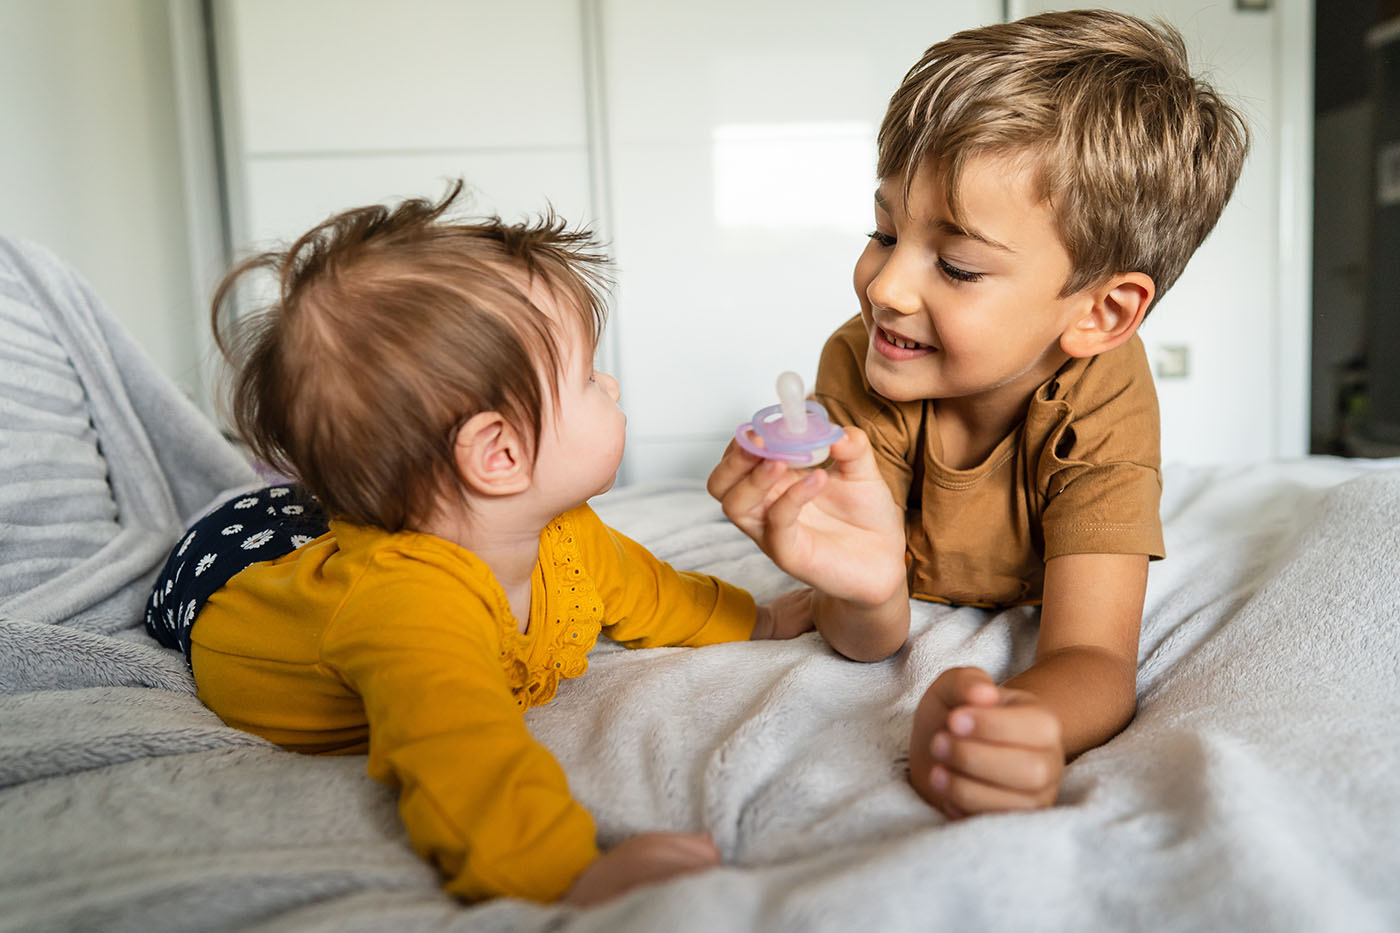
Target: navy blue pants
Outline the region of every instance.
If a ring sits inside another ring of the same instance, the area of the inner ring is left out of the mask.
[[[317,500],[294,483],[264,488],[232,498],[195,523],[175,546],[155,583],[145,611],[145,630],[165,647],[179,649],[190,658],[190,630],[201,608],[211,595],[247,566],[282,556],[329,531],[327,519]]]

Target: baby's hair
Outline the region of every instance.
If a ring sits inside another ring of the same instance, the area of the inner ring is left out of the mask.
[[[1215,225],[1237,181],[1248,146],[1249,130],[1240,114],[1191,73],[1182,36],[1168,24],[1152,25],[1125,14],[1096,10],[1048,13],[959,33],[930,47],[896,89],[879,132],[878,177],[903,179],[906,197],[915,174],[930,165],[941,177],[955,222],[963,224],[957,186],[969,159],[984,155],[1011,157],[1035,172],[1036,195],[1049,201],[1073,268],[1061,292],[1067,296],[1122,272],[1140,271],[1153,277],[1159,298],[1176,281],[1189,259]]]
[[[445,216],[464,187],[458,179],[438,202],[410,198],[393,207],[370,205],[335,214],[285,249],[261,253],[237,264],[217,288],[211,314],[217,345],[234,369],[230,400],[233,425],[257,458],[302,483],[334,516],[395,531],[427,518],[440,492],[463,495],[453,455],[457,428],[478,412],[497,411],[528,441],[531,458],[538,448],[543,408],[562,374],[566,349],[547,315],[530,296],[540,286],[564,315],[575,314],[590,347],[595,347],[606,319],[607,258],[587,231],[571,230],[553,212],[513,225],[495,216],[466,223]],[[230,300],[239,282],[258,269],[275,273],[278,288],[272,304],[246,317],[236,316]]]

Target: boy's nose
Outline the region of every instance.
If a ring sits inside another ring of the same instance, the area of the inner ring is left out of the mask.
[[[872,306],[902,314],[911,314],[919,309],[918,277],[903,263],[899,262],[898,257],[891,256],[872,279],[866,289],[866,295]]]

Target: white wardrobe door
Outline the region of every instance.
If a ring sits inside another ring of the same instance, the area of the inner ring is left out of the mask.
[[[1000,21],[1001,3],[995,0],[853,4],[836,0],[794,3],[723,0],[701,4],[654,3],[647,0],[601,0],[601,56],[604,70],[612,220],[619,270],[615,336],[629,435],[625,480],[707,475],[735,427],[760,407],[777,402],[773,382],[782,370],[796,370],[810,387],[823,339],[858,308],[851,284],[853,265],[873,224],[875,134],[891,92],[928,45],[962,28]]]
[[[551,151],[524,151],[516,153],[482,152],[304,157],[293,159],[252,159],[247,165],[246,185],[249,193],[247,227],[250,240],[258,242],[294,236],[336,212],[352,206],[412,196],[436,197],[445,193],[450,178],[464,177],[470,190],[462,203],[467,213],[475,215],[498,214],[511,221],[544,210],[549,205],[569,221],[579,221],[592,215],[586,159],[575,153]]]
[[[572,221],[584,223],[596,218],[590,193],[581,14],[578,0],[515,0],[509,4],[447,0],[296,0],[223,0],[215,6],[235,246],[295,236],[336,209],[400,197],[441,195],[449,177],[463,176],[474,191],[471,210],[513,217],[543,209],[549,201]]]

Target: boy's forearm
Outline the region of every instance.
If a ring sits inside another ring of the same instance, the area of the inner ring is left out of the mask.
[[[1027,670],[1007,681],[1004,686],[1025,690],[1034,694],[1055,712],[1061,721],[1063,746],[1067,760],[1105,743],[1128,724],[1135,713],[1136,697],[1136,664],[1120,656],[1099,648],[1083,646],[1071,646],[1043,655]]]
[[[901,586],[885,602],[872,606],[859,605],[818,592],[813,596],[813,615],[816,628],[831,647],[851,660],[870,662],[883,660],[899,650],[907,638],[910,620],[909,601],[906,590]]]

